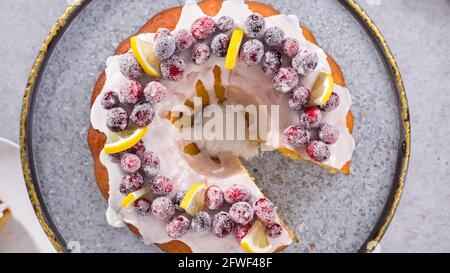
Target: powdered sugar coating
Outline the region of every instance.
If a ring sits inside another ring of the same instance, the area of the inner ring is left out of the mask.
[[[303,109],[310,99],[310,95],[311,91],[303,85],[298,85],[300,86],[295,87],[291,94],[291,96],[289,100],[289,105],[291,109],[295,111],[299,111]]]
[[[323,123],[319,126],[318,131],[318,136],[319,140],[320,140],[326,144],[332,145],[336,143],[338,141],[339,137],[339,129],[336,127],[328,123]]]
[[[246,235],[247,235],[249,231],[252,227],[252,224],[240,225],[239,224],[235,226],[234,233],[239,243]]]
[[[137,103],[140,99],[143,93],[143,89],[141,83],[137,81],[129,80],[124,83],[121,87],[119,92],[119,96],[120,102],[126,105],[131,106]]]
[[[213,39],[211,43],[211,48],[212,54],[218,57],[225,57],[227,54],[230,41],[230,37],[225,34],[221,33],[216,35]]]
[[[292,62],[292,66],[297,72],[299,74],[303,76],[310,74],[313,70],[315,70],[318,64],[319,60],[317,53],[313,51],[307,50],[300,50],[298,54],[293,58]]]
[[[258,220],[265,224],[269,224],[274,222],[276,218],[276,211],[275,207],[271,201],[266,198],[261,198],[257,201],[256,201],[253,207],[255,216]]]
[[[320,110],[326,112],[330,112],[336,109],[337,109],[340,104],[340,98],[338,94],[334,92],[333,92],[328,101],[325,105],[321,106],[319,106]]]
[[[210,186],[207,190],[205,194],[205,205],[208,209],[212,210],[216,210],[220,209],[223,205],[224,201],[224,195],[223,190],[216,186]]]
[[[106,91],[102,96],[101,100],[101,104],[103,108],[108,110],[113,108],[119,105],[120,101],[119,102],[119,97],[117,93],[113,91]]]
[[[234,26],[234,20],[232,17],[228,16],[222,16],[217,22],[217,27],[220,31],[225,32],[231,30]]]
[[[171,31],[169,29],[165,28],[158,28],[157,32],[155,34],[154,39],[155,41],[159,39],[159,38],[171,36]]]
[[[261,14],[255,13],[248,17],[244,23],[244,31],[247,36],[252,39],[260,38],[263,34],[265,30],[266,23],[265,20]]]
[[[182,79],[184,77],[185,69],[185,62],[178,56],[175,55],[161,62],[161,73],[163,78],[167,80],[173,81],[177,81]]]
[[[193,35],[192,37],[192,33],[184,29],[181,29],[174,34],[174,37],[176,45],[176,49],[179,51],[183,51],[191,47],[194,42],[195,41]]]
[[[130,120],[140,127],[145,127],[151,124],[154,118],[155,114],[155,113],[151,104],[149,103],[140,103],[135,106],[130,116]]]
[[[299,79],[298,75],[294,69],[289,67],[285,68],[286,67],[282,67],[274,77],[273,80],[273,84],[276,90],[280,92],[281,93],[287,93],[294,89],[298,84],[299,83]]]
[[[205,16],[204,16],[200,18],[196,19],[192,25],[191,30],[193,37],[198,40],[204,40],[206,39],[213,34],[216,30],[216,26],[215,22],[212,18]]]
[[[174,185],[171,179],[167,177],[163,176],[157,176],[151,181],[150,186],[151,190],[154,195],[159,196],[166,196],[170,193],[171,193],[174,187]]]
[[[290,145],[297,148],[304,147],[308,144],[310,137],[310,136],[307,130],[299,126],[290,126],[284,131],[283,136],[285,141]]]
[[[266,30],[264,34],[264,41],[267,46],[271,48],[281,48],[282,45],[284,40],[285,34],[283,30],[277,27],[271,27]]]
[[[137,144],[128,150],[126,151],[129,153],[130,153],[137,155],[141,160],[145,152],[146,148],[145,144],[141,139]]]
[[[298,53],[300,49],[300,44],[298,40],[294,38],[289,37],[285,39],[282,46],[282,53],[291,58],[295,57]]]
[[[127,78],[131,80],[137,80],[143,76],[144,75],[144,71],[132,53],[128,53],[120,57],[119,64],[121,73]]]
[[[134,205],[136,210],[137,214],[143,216],[150,216],[151,214],[151,201],[146,198],[141,198],[136,201]]]
[[[109,129],[110,130],[114,132],[119,132],[124,130],[127,128],[129,120],[128,114],[123,108],[119,107],[112,109],[108,111],[107,116],[106,124]]]
[[[134,173],[138,171],[140,169],[141,165],[141,161],[139,157],[137,155],[129,153],[127,153],[123,155],[121,159],[121,166],[122,170],[128,173]]]
[[[207,212],[203,211],[201,211],[192,219],[191,224],[191,230],[195,232],[206,233],[211,231],[211,229],[212,221],[210,216]]]
[[[190,225],[190,221],[189,220],[186,216],[180,215],[181,216],[176,216],[171,222],[167,224],[166,229],[167,235],[172,238],[174,239],[178,239],[189,232]]]
[[[266,233],[269,237],[274,239],[279,237],[280,236],[281,236],[283,229],[281,225],[277,223],[271,223],[266,226]]]
[[[307,129],[312,129],[316,128],[321,124],[322,120],[322,114],[319,109],[318,107],[309,107],[300,113],[299,117],[300,125]]]
[[[207,44],[203,43],[198,43],[194,45],[192,52],[192,62],[193,60],[194,64],[201,65],[205,63],[209,60],[211,53],[210,47]]]
[[[231,186],[224,191],[224,198],[227,203],[232,204],[243,201],[244,202],[248,202],[251,198],[251,191],[245,186],[237,184]]]
[[[273,74],[278,72],[282,65],[282,56],[280,52],[272,49],[266,52],[263,57],[261,65],[262,65],[262,70],[267,74]]]
[[[132,173],[134,174],[129,174],[122,177],[120,187],[119,189],[122,194],[128,194],[132,192],[138,191],[140,189],[144,186],[144,178],[138,173]]]
[[[173,36],[164,36],[166,37],[161,37],[158,39],[156,41],[154,49],[155,55],[161,59],[162,60],[170,58],[175,52],[176,48],[176,44],[175,39]]]
[[[330,151],[328,147],[324,142],[320,141],[313,141],[308,144],[308,145],[306,149],[307,152],[310,157],[310,158],[319,163],[324,162],[330,158]]]
[[[230,213],[224,212],[220,212],[214,216],[213,223],[212,231],[217,237],[222,238],[226,237],[232,232],[234,227],[234,223],[229,214]]]
[[[230,216],[234,222],[243,225],[245,225],[251,222],[253,219],[254,212],[252,207],[249,203],[245,202],[237,202],[231,206],[229,213]]]
[[[251,39],[244,43],[240,51],[239,59],[244,65],[249,66],[255,65],[261,62],[264,54],[264,46],[262,42],[256,39]]]
[[[175,212],[175,207],[171,200],[166,197],[157,197],[153,202],[151,206],[151,210],[153,215],[157,218],[161,220],[167,220],[174,216]]]
[[[151,152],[147,152],[142,155],[141,165],[141,172],[147,176],[147,177],[152,178],[156,176],[159,173],[160,169],[160,160],[158,156],[155,153]]]
[[[155,81],[150,81],[146,86],[144,90],[144,94],[146,101],[152,104],[156,104],[162,102],[166,98],[167,92],[167,87],[166,87],[159,82]]]

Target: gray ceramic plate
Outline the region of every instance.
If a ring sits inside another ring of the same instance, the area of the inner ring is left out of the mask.
[[[302,23],[311,29],[324,49],[332,55],[341,66],[354,99],[353,111],[356,122],[354,133],[357,145],[352,164],[352,174],[348,177],[330,174],[318,167],[305,162],[295,162],[276,154],[268,154],[246,163],[262,187],[277,204],[289,224],[301,239],[300,243],[287,248],[288,252],[353,252],[370,250],[379,241],[391,219],[403,187],[409,156],[409,124],[406,98],[398,70],[382,38],[362,11],[351,1],[320,0],[316,1],[267,1],[284,13],[297,14]],[[156,247],[146,246],[126,229],[116,229],[107,225],[105,217],[106,203],[96,187],[92,160],[86,142],[89,119],[89,104],[92,88],[108,57],[120,42],[133,33],[153,15],[164,8],[181,5],[182,1],[117,0],[109,1],[92,0],[71,8],[52,32],[37,61],[24,99],[21,142],[25,176],[36,211],[50,238],[58,250],[67,252],[67,247],[80,245],[83,252],[159,252]]]

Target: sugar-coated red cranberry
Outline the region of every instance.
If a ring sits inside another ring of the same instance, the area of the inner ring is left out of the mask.
[[[298,75],[294,69],[290,68],[286,68],[282,67],[274,77],[273,80],[273,84],[275,88],[275,89],[281,93],[287,93],[294,89],[298,84],[299,83],[299,79]]]
[[[264,54],[264,46],[262,42],[258,40],[254,39],[251,39],[244,43],[240,51],[239,59],[244,65],[249,66],[255,65],[261,62]]]
[[[212,221],[210,216],[207,212],[201,211],[192,219],[191,224],[191,229],[195,232],[197,232],[206,233],[211,231],[211,227]]]
[[[289,126],[284,132],[283,137],[284,135],[284,140],[290,145],[294,147],[304,147],[308,144],[310,136],[307,130],[299,126]]]
[[[213,39],[211,43],[211,48],[212,54],[218,57],[225,57],[227,54],[230,41],[230,37],[225,34],[221,33],[216,35]]]
[[[128,173],[134,173],[138,171],[140,169],[141,165],[141,161],[139,157],[137,155],[129,153],[127,153],[123,155],[121,159],[121,167],[123,170],[124,171]]]
[[[274,239],[280,236],[281,236],[283,229],[281,225],[277,223],[271,223],[266,226],[266,232],[269,237]]]
[[[165,28],[158,28],[157,32],[155,34],[154,39],[155,41],[162,37],[166,37],[171,36],[171,31],[169,29]]]
[[[264,40],[266,45],[271,48],[281,48],[282,45],[284,40],[285,34],[283,30],[277,27],[271,27],[266,30],[264,34]]]
[[[176,42],[176,47],[178,51],[183,51],[191,47],[194,41],[194,36],[193,38],[192,33],[184,29],[178,31],[174,34],[175,44]]]
[[[155,104],[162,102],[166,97],[167,92],[167,88],[159,82],[155,81],[152,81],[147,84],[144,90],[144,95],[148,103]]]
[[[215,22],[212,18],[204,16],[198,19],[192,24],[191,31],[194,38],[198,40],[204,40],[208,38],[210,36],[216,31],[216,26]]]
[[[161,73],[163,78],[167,80],[173,81],[177,81],[182,79],[184,77],[185,69],[185,62],[179,57],[175,55],[167,59],[162,61],[161,64]]]
[[[265,224],[273,223],[275,221],[276,217],[276,211],[275,207],[271,201],[266,198],[260,198],[259,200],[255,202],[254,206],[254,210],[255,216],[258,220]]]
[[[113,91],[107,91],[102,95],[101,104],[102,105],[104,109],[111,109],[119,105],[120,101],[119,102],[119,97],[117,93]]]
[[[146,198],[141,198],[136,201],[134,205],[136,210],[137,214],[143,216],[150,216],[151,214],[151,201]]]
[[[194,45],[192,52],[192,59],[195,64],[200,65],[201,65],[205,63],[209,60],[211,53],[210,47],[207,44],[203,43],[196,43],[198,44]]]
[[[294,38],[289,37],[285,39],[282,46],[282,53],[291,58],[295,57],[298,53],[300,49],[300,45],[298,40]]]
[[[266,24],[265,20],[262,15],[258,14],[259,13],[254,13],[248,17],[244,23],[244,31],[247,36],[252,39],[260,38],[263,34],[265,31]]]
[[[126,105],[130,106],[136,104],[139,100],[140,99],[143,92],[142,84],[137,81],[128,80],[121,87],[119,92],[119,96],[120,102]]]
[[[175,212],[175,207],[171,200],[166,197],[157,197],[153,202],[151,206],[151,210],[153,215],[157,218],[161,220],[167,220],[174,216]]]
[[[175,40],[173,36],[167,36],[165,37],[161,37],[157,40],[156,41],[154,49],[155,55],[162,60],[170,58],[175,52],[176,48],[176,44]]]
[[[232,29],[234,25],[234,21],[232,17],[228,16],[222,16],[217,22],[217,26],[218,30],[224,32],[228,31]]]
[[[222,238],[226,237],[233,231],[234,227],[234,223],[230,216],[227,212],[220,212],[214,216],[213,223],[212,231],[217,237]]]
[[[134,174],[129,174],[122,177],[121,182],[119,189],[122,194],[128,194],[132,192],[138,191],[140,189],[144,186],[144,178],[138,173],[132,173]]]
[[[247,235],[249,231],[252,227],[252,224],[240,225],[239,224],[235,226],[234,233],[236,237],[236,238],[239,242]]]
[[[149,103],[142,103],[135,105],[135,106],[130,116],[131,121],[133,122],[140,127],[145,127],[151,124],[154,118],[155,114],[155,113],[151,104]]]
[[[120,163],[121,161],[122,156],[126,153],[124,152],[119,152],[121,153],[117,153],[108,155],[108,159],[113,163]]]
[[[339,137],[339,129],[336,127],[330,124],[326,123],[323,123],[319,126],[318,131],[318,138],[323,142],[330,145],[334,144],[338,141]]]
[[[234,222],[240,224],[245,225],[251,222],[253,219],[254,212],[252,207],[249,203],[245,202],[237,202],[231,206],[229,213],[230,216]]]
[[[330,151],[328,147],[324,142],[320,141],[311,141],[307,146],[306,150],[310,158],[319,163],[327,161],[330,157]]]
[[[176,193],[176,195],[174,197],[174,204],[177,211],[183,212],[186,211],[182,208],[180,206],[186,194],[186,192],[184,191],[183,191]]]
[[[167,177],[163,176],[156,176],[152,181],[150,184],[150,187],[153,194],[159,196],[166,196],[170,193],[171,193],[174,187],[174,185],[171,179]]]
[[[178,239],[180,238],[189,232],[190,225],[190,221],[186,216],[180,215],[181,216],[176,216],[171,222],[167,224],[166,229],[167,235],[172,238],[174,239]]]
[[[280,52],[272,49],[272,50],[267,51],[264,55],[262,61],[262,67],[263,71],[267,74],[273,74],[278,72],[282,65],[282,56]]]
[[[144,72],[142,68],[132,53],[128,53],[120,57],[119,64],[121,73],[127,78],[131,80],[137,80],[143,76]]]
[[[317,53],[309,50],[300,50],[298,54],[293,58],[292,62],[292,66],[297,72],[299,74],[303,76],[307,75],[314,70],[315,70],[318,64],[318,57]]]
[[[340,98],[338,94],[334,92],[333,92],[330,98],[326,104],[322,106],[319,107],[321,111],[328,112],[330,112],[336,109],[337,109],[340,104]]]
[[[320,111],[318,107],[309,107],[300,113],[299,117],[300,125],[307,129],[311,129],[316,128],[319,126],[322,121],[322,114]]]
[[[159,172],[160,168],[160,160],[158,156],[155,153],[151,152],[146,152],[142,155],[141,162],[141,172],[148,177],[151,178],[155,177]]]
[[[249,201],[251,198],[251,193],[249,189],[245,186],[237,184],[235,184],[228,188],[224,191],[224,198],[227,203],[232,204],[243,201],[244,202]]]
[[[224,201],[224,194],[222,190],[217,186],[210,186],[207,190],[205,194],[205,205],[208,209],[212,210],[216,210],[220,209],[223,205]]]
[[[106,124],[109,129],[114,132],[119,132],[124,130],[127,128],[129,120],[128,113],[122,108],[118,107],[112,109],[108,111]]]
[[[299,85],[293,89],[289,102],[289,105],[291,109],[295,111],[299,111],[303,109],[309,101],[310,99],[310,95],[311,91],[303,85]]]
[[[145,144],[141,139],[137,144],[128,150],[127,152],[130,153],[137,155],[141,160],[145,152],[146,148]]]

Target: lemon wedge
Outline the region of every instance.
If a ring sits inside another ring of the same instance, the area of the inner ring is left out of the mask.
[[[253,225],[246,236],[241,240],[241,247],[248,253],[268,253],[272,250],[272,246],[270,242],[266,233],[264,225],[260,221],[256,221]]]
[[[108,136],[108,140],[104,147],[104,152],[107,154],[113,154],[122,152],[133,147],[145,136],[148,131],[148,127],[143,127],[141,128],[131,128],[118,133],[113,133]]]
[[[225,68],[229,70],[231,70],[235,68],[237,57],[238,59],[239,52],[244,35],[244,31],[243,30],[238,28],[233,31],[229,46],[228,51],[225,62]]]
[[[142,198],[142,197],[150,192],[150,190],[147,186],[135,192],[129,193],[126,197],[122,199],[121,204],[123,208],[127,209],[131,207],[138,199]]]
[[[160,71],[159,73],[160,59],[154,54],[154,43],[146,41],[140,39],[136,36],[133,36],[130,40],[131,48],[134,55],[137,60],[145,72],[150,76],[154,78],[160,78],[161,76]]]
[[[312,89],[311,94],[310,102],[309,102],[308,106],[317,106],[324,105],[327,103],[331,96],[334,89],[334,81],[332,77],[329,73],[323,72],[321,72]]]
[[[189,215],[194,216],[203,209],[205,196],[205,193],[208,187],[207,184],[203,183],[196,183],[191,186],[191,187],[187,192],[185,196],[180,205],[180,207],[184,209]]]

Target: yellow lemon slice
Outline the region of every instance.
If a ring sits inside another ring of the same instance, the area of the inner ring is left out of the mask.
[[[205,196],[205,193],[208,187],[207,184],[203,183],[196,183],[191,186],[191,187],[187,192],[185,196],[180,205],[180,207],[184,209],[189,215],[194,216],[203,209]]]
[[[243,30],[238,28],[233,31],[229,46],[228,51],[225,62],[225,68],[229,70],[231,70],[235,68],[237,57],[238,59],[239,52],[244,35],[244,31]]]
[[[317,106],[324,105],[327,103],[331,96],[334,89],[334,81],[332,77],[329,73],[323,72],[321,72],[312,89],[311,94],[310,102],[309,102],[308,106]]]
[[[160,59],[155,55],[154,50],[154,43],[146,41],[140,39],[136,36],[134,36],[130,39],[131,47],[132,51],[135,57],[145,72],[150,76],[156,78],[160,78],[161,76],[159,71],[160,63]]]
[[[124,198],[122,199],[121,204],[123,208],[127,209],[131,207],[138,199],[142,198],[142,197],[150,192],[150,189],[147,187],[143,187],[143,188],[135,192],[133,192],[129,194]]]
[[[256,221],[253,225],[246,236],[241,240],[241,247],[248,253],[267,253],[272,250],[272,246],[270,242],[266,233],[264,225],[260,221]]]
[[[108,136],[108,140],[104,147],[104,152],[107,154],[113,154],[117,153],[122,152],[133,147],[145,136],[148,131],[148,127],[144,127],[140,128],[131,128],[118,133],[113,133]]]

